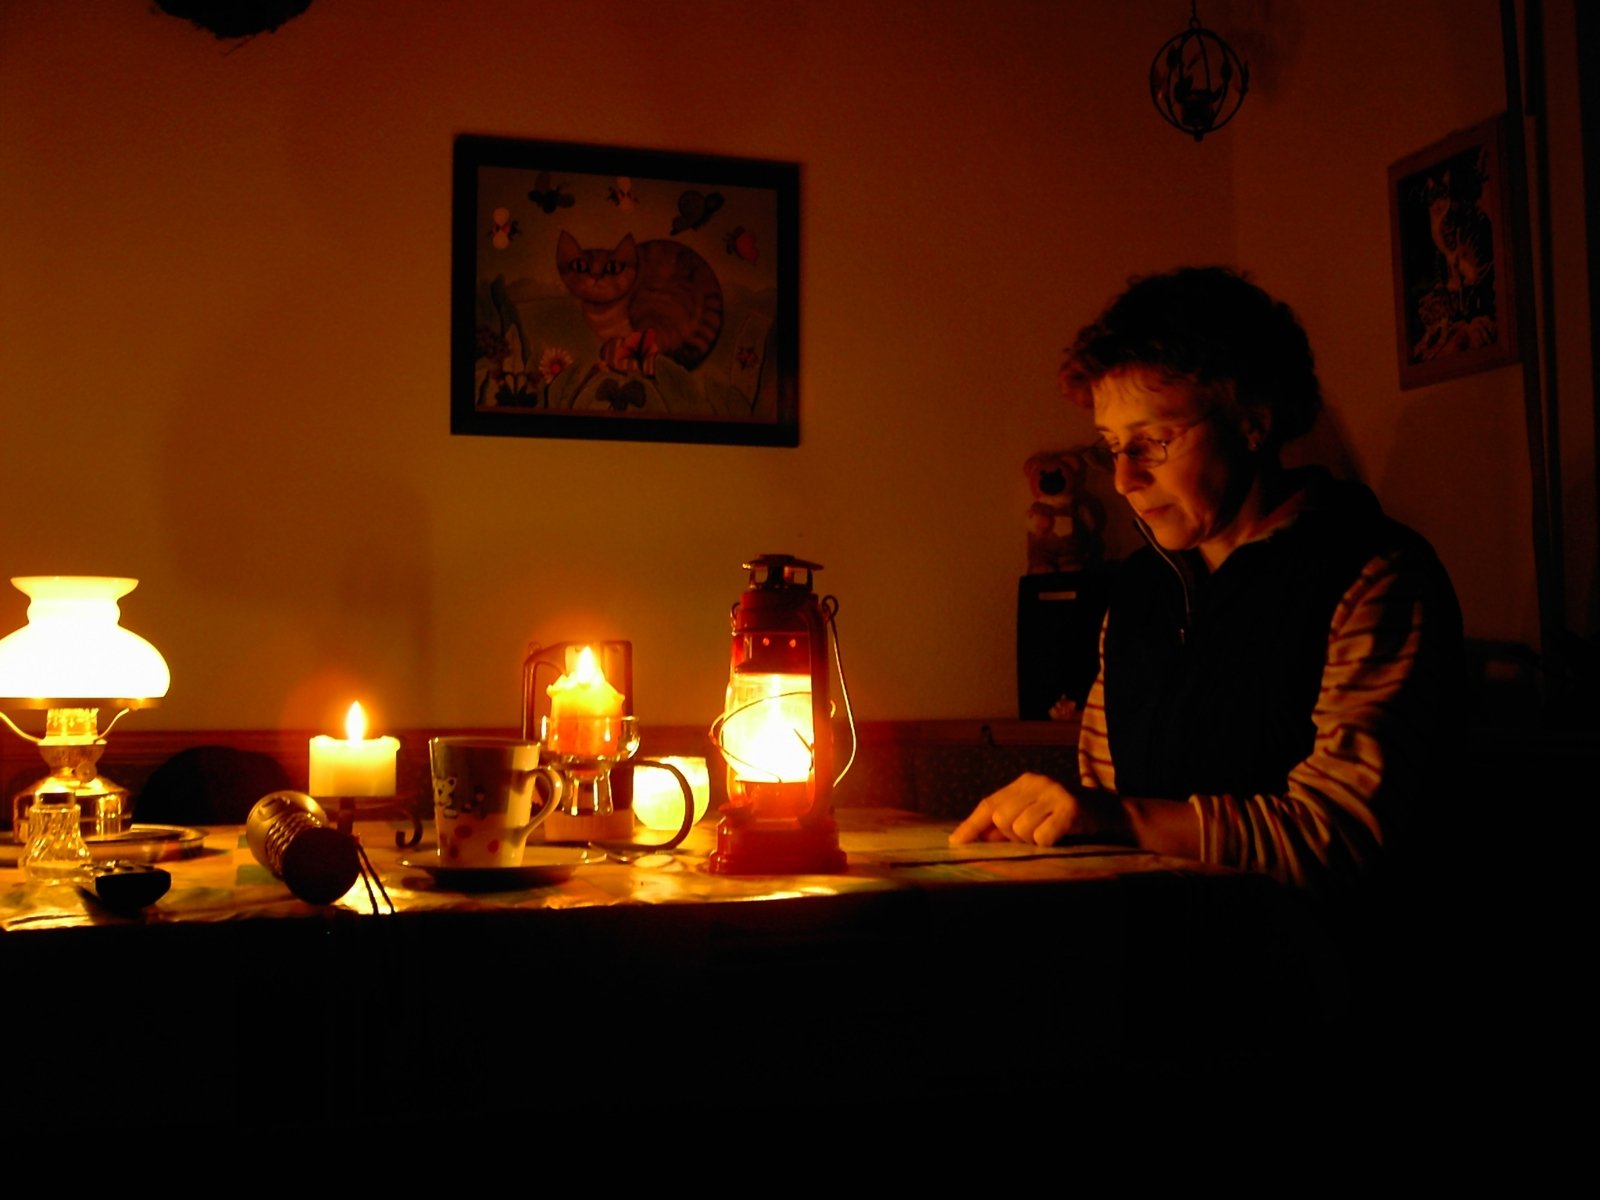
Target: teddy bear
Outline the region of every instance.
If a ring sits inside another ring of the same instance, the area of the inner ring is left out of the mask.
[[[1080,450],[1039,452],[1029,457],[1023,466],[1033,500],[1027,512],[1027,572],[1033,574],[1077,571],[1099,564],[1103,554],[1101,535],[1105,525],[1105,507],[1083,486],[1085,464]]]

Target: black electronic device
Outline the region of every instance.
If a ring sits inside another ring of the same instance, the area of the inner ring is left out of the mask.
[[[1019,580],[1017,615],[1017,664],[1018,716],[1024,720],[1050,720],[1052,708],[1063,698],[1082,706],[1098,671],[1099,636],[1110,593],[1115,568],[1104,567],[1080,571],[1023,575]]]

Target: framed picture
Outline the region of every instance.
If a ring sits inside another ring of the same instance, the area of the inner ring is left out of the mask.
[[[465,135],[455,140],[453,186],[451,433],[460,434],[798,446],[798,165],[780,162]]]
[[[1400,385],[1409,388],[1515,362],[1519,359],[1514,225],[1507,190],[1503,118],[1495,118],[1401,159],[1388,169]]]

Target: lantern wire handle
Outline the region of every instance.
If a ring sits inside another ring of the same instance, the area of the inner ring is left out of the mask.
[[[770,774],[770,770],[729,751],[721,739],[721,731],[729,720],[742,713],[782,699],[801,697],[810,698],[810,692],[790,691],[768,696],[762,696],[738,705],[721,714],[713,721],[710,734],[713,741],[727,759],[757,773]],[[802,746],[814,757],[815,749],[814,742],[807,743],[799,730],[791,730]]]
[[[830,638],[835,670],[839,675],[840,691],[850,736],[850,749],[846,761],[833,780],[836,787],[844,778],[853,765],[858,749],[858,737],[841,656],[836,618],[838,603],[836,598],[830,595],[823,598],[820,603]],[[761,767],[729,752],[722,741],[721,732],[728,721],[740,713],[776,699],[805,695],[800,692],[786,692],[774,697],[762,697],[748,701],[720,714],[711,724],[710,733],[711,740],[726,757],[750,770],[763,771]],[[806,743],[796,730],[797,737],[814,756],[815,746]]]
[[[822,598],[821,605],[827,624],[832,644],[835,666],[839,676],[841,697],[844,705],[847,724],[850,734],[850,749],[848,758],[837,774],[833,782],[836,787],[844,778],[853,764],[857,751],[858,741],[848,689],[841,658],[836,618],[838,603],[836,597],[830,595]]]

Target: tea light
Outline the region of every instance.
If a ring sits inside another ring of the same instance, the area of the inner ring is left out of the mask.
[[[609,719],[622,716],[626,697],[608,682],[591,646],[584,646],[579,652],[570,675],[562,675],[546,689],[551,701],[552,749],[559,753],[578,755],[603,755],[615,749],[610,743],[614,733]]]
[[[640,823],[651,830],[674,831],[680,829],[683,813],[683,795],[677,780],[669,772],[651,768],[641,768],[633,772],[633,811]],[[705,758],[665,757],[658,760],[679,770],[689,782],[693,798],[695,823],[703,818],[709,806],[709,778]]]
[[[314,736],[310,741],[309,779],[308,790],[314,797],[391,796],[395,794],[396,758],[399,745],[398,739],[388,736],[366,739],[366,717],[358,701],[347,711],[345,739],[339,739],[324,735]]]

